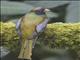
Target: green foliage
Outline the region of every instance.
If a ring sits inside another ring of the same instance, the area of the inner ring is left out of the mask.
[[[1,39],[0,42],[1,40],[1,45],[7,47],[12,50],[15,48],[13,47],[17,48],[17,43],[19,38],[16,33],[15,28],[15,24],[11,22],[7,22],[7,23],[0,22],[0,35]]]
[[[39,39],[44,40],[40,42],[43,44],[45,44],[45,46],[49,46],[51,48],[63,48],[67,50],[70,50],[76,52],[75,56],[77,53],[78,56],[76,57],[80,58],[80,23],[53,23],[55,24],[50,24],[48,25],[46,30],[43,35],[40,35],[44,38],[40,39],[42,38]],[[43,43],[43,41],[44,41],[44,42]]]
[[[47,27],[46,32],[45,30],[45,35],[43,36],[45,36],[44,40],[48,40],[48,43],[50,43],[50,45],[53,45],[52,48],[53,46],[57,48],[57,47],[66,48],[71,47],[72,49],[76,49],[75,48],[80,46],[80,23],[72,23],[74,24],[70,23],[64,23],[66,24],[60,23],[56,23],[52,24],[49,24]],[[49,38],[50,38],[50,39],[49,40]]]
[[[68,50],[72,50],[75,51],[78,56],[79,59],[80,57],[80,23],[56,23],[52,24],[49,24],[45,30],[44,33],[43,32],[41,36],[40,36],[38,41],[41,43],[40,45],[48,46],[50,48],[63,48]],[[0,28],[1,33],[0,31],[0,37],[3,37],[1,39],[2,45],[8,47],[10,49],[15,50],[18,46],[18,42],[19,38],[16,32],[15,25],[14,23],[10,22],[5,23],[1,22],[0,23],[1,25],[0,26],[1,30]]]

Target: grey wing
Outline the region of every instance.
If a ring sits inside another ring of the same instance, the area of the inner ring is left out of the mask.
[[[39,37],[39,33],[44,31],[45,27],[46,27],[49,20],[50,19],[45,19],[44,21],[36,26],[36,30],[38,34],[37,35],[33,42],[33,47],[31,48],[34,48],[36,41],[36,39],[37,41]]]
[[[20,26],[21,20],[22,19],[19,19],[16,24],[16,29],[18,30]]]
[[[16,24],[16,30],[19,36],[21,36],[20,27],[22,18],[21,20],[20,18]]]
[[[20,30],[21,20],[23,19],[19,19],[17,23],[16,24],[16,30],[19,37],[18,45],[20,46],[21,44],[22,35]]]
[[[36,30],[38,33],[43,31],[47,25],[47,24],[49,20],[50,19],[45,19],[43,22],[37,25]]]

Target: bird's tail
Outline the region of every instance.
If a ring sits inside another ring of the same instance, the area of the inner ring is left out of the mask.
[[[18,57],[18,58],[23,59],[31,59],[32,51],[32,45],[33,41],[31,40],[24,40],[22,43],[22,44],[19,56]]]

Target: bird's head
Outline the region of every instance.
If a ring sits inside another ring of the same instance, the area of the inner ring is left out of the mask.
[[[45,15],[47,11],[48,13],[50,10],[46,8],[38,7],[33,9],[32,8],[32,12],[34,12],[38,15]]]

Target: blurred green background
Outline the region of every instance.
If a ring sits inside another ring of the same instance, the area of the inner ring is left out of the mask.
[[[80,20],[79,21],[80,13],[80,1],[30,1],[26,0],[18,1],[19,0],[14,1],[10,0],[12,1],[1,1],[1,8],[0,6],[1,10],[1,19],[4,20],[8,20],[13,18],[14,20],[17,19],[22,16],[26,13],[30,11],[33,7],[40,7],[41,6],[42,7],[49,8],[53,11],[52,12],[57,14],[59,16],[56,18],[54,18],[54,16],[53,17],[53,19],[51,21],[55,22],[53,21],[65,22],[79,22]],[[50,14],[53,16],[55,14]]]

